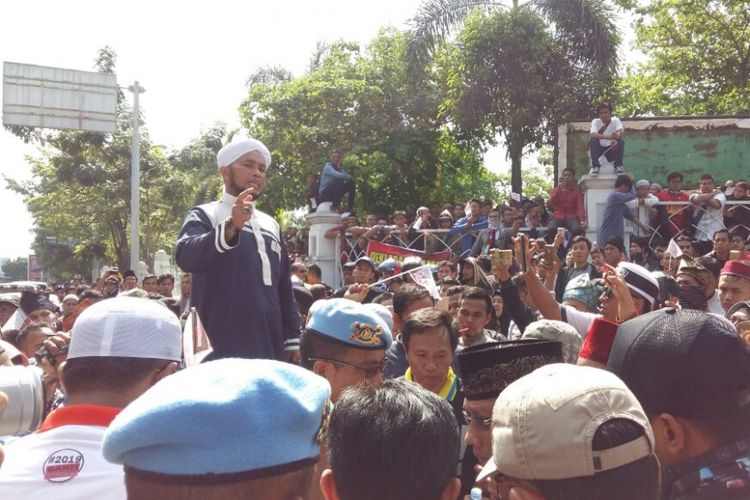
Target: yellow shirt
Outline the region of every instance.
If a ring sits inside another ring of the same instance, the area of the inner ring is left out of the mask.
[[[456,397],[458,386],[458,379],[450,366],[444,384],[438,393],[438,396],[447,401],[451,401]],[[414,382],[412,375],[411,368],[408,367],[404,376],[404,379],[411,382]]]

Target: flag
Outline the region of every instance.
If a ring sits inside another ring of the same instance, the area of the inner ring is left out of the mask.
[[[674,259],[682,256],[682,251],[679,247],[679,246],[675,241],[674,239],[670,239],[667,250],[667,253]]]
[[[428,266],[424,266],[408,271],[408,272],[415,283],[427,289],[435,300],[439,300],[440,298],[439,290],[435,282],[432,274]]]
[[[0,325],[0,329],[3,333],[7,332],[11,330],[19,330],[23,327],[26,320],[27,316],[21,308],[22,307],[18,307],[8,320],[2,325]]]
[[[194,366],[200,363],[206,356],[212,352],[212,348],[209,340],[195,308],[191,307],[183,329],[183,334],[182,338],[183,344],[183,357],[186,367]]]

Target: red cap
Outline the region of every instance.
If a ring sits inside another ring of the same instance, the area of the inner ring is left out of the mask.
[[[745,279],[750,280],[750,260],[731,260],[726,262],[721,271],[721,275],[730,275],[740,277]]]

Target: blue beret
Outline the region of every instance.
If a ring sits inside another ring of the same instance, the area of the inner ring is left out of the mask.
[[[319,443],[327,427],[327,418],[330,411],[330,386],[325,379],[295,365],[271,360],[223,359],[191,367],[163,379],[126,407],[111,423],[103,439],[102,453],[108,461],[146,472],[174,475],[232,474],[252,471],[256,477],[278,473],[276,467],[299,463],[299,467],[317,462],[319,455]]]
[[[306,328],[316,334],[345,344],[349,347],[360,349],[388,349],[392,343],[392,336],[389,328],[383,319],[374,311],[357,302],[347,299],[335,298],[315,302],[308,313],[308,321]]]

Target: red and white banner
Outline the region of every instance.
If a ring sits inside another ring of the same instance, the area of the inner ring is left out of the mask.
[[[371,240],[368,242],[367,253],[368,257],[376,264],[384,261],[389,258],[402,262],[406,257],[413,256],[417,256],[421,258],[424,264],[436,265],[441,261],[446,260],[450,260],[451,255],[450,251],[445,251],[437,253],[429,254],[407,248],[391,245]]]

